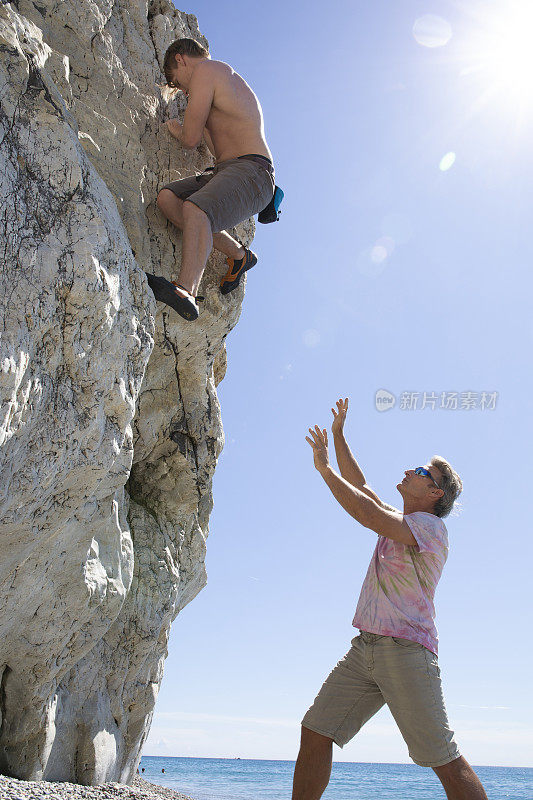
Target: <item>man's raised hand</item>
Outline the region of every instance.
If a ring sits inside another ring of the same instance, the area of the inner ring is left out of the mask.
[[[348,409],[348,398],[344,399],[346,400],[340,399],[336,402],[337,409],[331,408],[334,417],[332,425],[332,431],[334,435],[342,433]]]
[[[310,444],[313,450],[314,466],[320,473],[329,467],[328,442],[327,432],[326,429],[321,430],[317,424],[314,429],[309,428],[310,437],[306,436],[306,441]]]

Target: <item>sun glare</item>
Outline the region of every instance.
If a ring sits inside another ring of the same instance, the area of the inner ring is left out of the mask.
[[[477,76],[482,84],[487,99],[496,94],[500,95],[499,100],[505,104],[512,104],[515,109],[524,111],[527,106],[532,106],[533,94],[532,84],[533,62],[533,0],[513,0],[509,2],[501,2],[497,8],[492,4],[483,7],[475,23],[475,32],[467,36],[463,43],[463,61],[465,65],[462,74]]]
[[[487,68],[491,71],[495,80],[503,82],[515,91],[531,93],[531,83],[533,64],[533,7],[530,0],[520,8],[515,8],[511,12],[507,12],[499,22],[498,29],[491,32],[492,35],[488,38],[485,56]]]
[[[432,14],[425,14],[414,21],[412,32],[417,43],[425,48],[441,48],[449,54],[449,58],[457,63],[459,76],[470,82],[478,96],[472,107],[474,113],[490,106],[505,119],[514,119],[517,131],[521,129],[526,117],[533,116],[533,0],[458,0],[457,5],[462,13],[454,20],[453,29],[450,21]]]

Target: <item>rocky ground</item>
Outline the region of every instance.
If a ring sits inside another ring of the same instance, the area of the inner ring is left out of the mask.
[[[157,786],[136,776],[131,786],[115,783],[111,783],[98,786],[87,786],[69,783],[23,781],[11,778],[0,776],[0,800],[71,800],[75,798],[82,800],[191,800],[191,798],[168,788]]]

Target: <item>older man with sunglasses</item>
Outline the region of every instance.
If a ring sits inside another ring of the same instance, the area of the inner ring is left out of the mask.
[[[410,757],[419,765],[433,768],[445,790],[448,800],[488,800],[477,776],[459,751],[448,723],[442,690],[437,655],[438,640],[433,601],[435,590],[447,557],[448,537],[442,518],[448,514],[462,489],[461,479],[447,461],[437,456],[424,466],[406,470],[404,479],[396,486],[403,499],[403,513],[384,503],[366,483],[364,475],[348,447],[343,431],[348,405],[347,399],[337,401],[332,428],[340,476],[329,464],[327,431],[316,426],[306,439],[313,449],[314,464],[334,496],[344,509],[361,524],[378,534],[378,541],[362,588],[353,623],[361,633],[352,640],[351,649],[332,671],[303,719],[301,745],[294,773],[293,800],[319,800],[328,784],[331,771],[333,741],[342,748],[383,705],[387,704],[408,746]]]

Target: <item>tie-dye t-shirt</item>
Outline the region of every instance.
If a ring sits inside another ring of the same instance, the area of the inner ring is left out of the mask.
[[[408,546],[380,535],[361,591],[353,623],[358,629],[377,634],[407,639],[421,644],[437,655],[438,648],[438,636],[435,624],[434,593],[448,555],[448,537],[446,527],[440,518],[428,512],[416,512],[404,516],[418,545]]]

